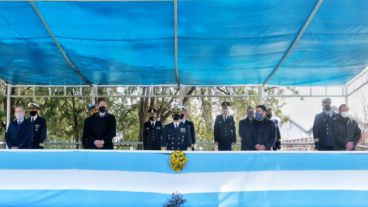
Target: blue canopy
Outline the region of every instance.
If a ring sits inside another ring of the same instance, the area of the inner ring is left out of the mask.
[[[320,85],[341,85],[346,83],[368,66],[368,0],[297,0],[171,0],[153,1],[104,2],[37,2],[33,4],[28,2],[0,2],[0,78],[11,84],[48,85],[159,85],[170,84],[199,85],[237,85],[260,84],[307,86]]]

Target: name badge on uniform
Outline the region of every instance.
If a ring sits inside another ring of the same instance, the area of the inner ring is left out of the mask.
[[[157,131],[158,130],[162,129],[160,127],[156,127]]]
[[[186,133],[186,129],[184,128],[180,128],[180,132],[182,133]]]
[[[146,130],[150,130],[150,128],[146,128]]]

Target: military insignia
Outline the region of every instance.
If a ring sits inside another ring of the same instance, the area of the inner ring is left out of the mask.
[[[146,130],[149,130],[151,128],[146,128]]]
[[[35,131],[39,131],[40,126],[41,125],[37,124],[35,126]]]
[[[162,128],[158,127],[155,129],[159,130]]]
[[[180,132],[182,133],[186,133],[186,129],[184,128],[180,128]]]

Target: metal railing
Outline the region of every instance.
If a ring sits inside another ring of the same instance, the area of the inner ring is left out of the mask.
[[[308,142],[295,142],[286,141],[282,142],[281,151],[314,151],[314,143]],[[81,142],[70,142],[54,141],[44,142],[45,149],[83,149]],[[124,142],[114,142],[114,149],[119,150],[143,150],[143,142],[128,142],[122,141]],[[196,151],[215,151],[216,147],[213,142],[198,142],[196,145]],[[363,151],[368,151],[368,145],[358,145],[356,150]],[[233,145],[233,151],[240,151],[241,147],[240,141]],[[0,142],[0,148],[6,149],[6,144],[3,142]]]

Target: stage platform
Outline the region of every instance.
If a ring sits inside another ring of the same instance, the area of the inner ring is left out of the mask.
[[[38,206],[47,207],[66,207],[70,206],[87,207],[101,206],[106,207],[160,207],[176,192],[182,194],[187,201],[183,207],[242,207],[246,206],[263,207],[282,207],[309,206],[327,207],[331,206],[368,206],[368,153],[360,152],[298,152],[187,152],[188,161],[186,167],[180,174],[172,170],[169,163],[170,152],[134,151],[122,151],[48,150],[42,151],[2,150],[0,154],[0,206],[34,207]]]

